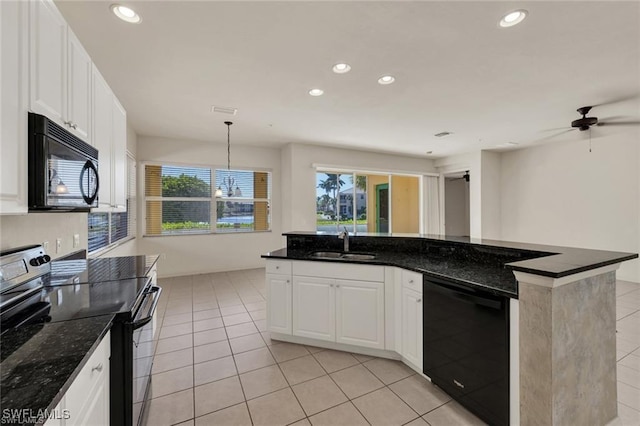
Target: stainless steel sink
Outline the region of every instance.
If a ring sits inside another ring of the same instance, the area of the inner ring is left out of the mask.
[[[327,258],[336,259],[341,257],[343,253],[337,252],[318,251],[320,252],[315,252],[311,255],[312,257],[323,258]]]
[[[376,256],[372,254],[350,253],[333,252],[325,251],[319,251],[311,254],[311,256],[315,258],[333,259],[356,260],[372,260],[376,258]]]
[[[343,259],[358,260],[372,260],[376,258],[376,256],[371,254],[362,254],[350,253],[346,253],[341,255],[342,260]]]

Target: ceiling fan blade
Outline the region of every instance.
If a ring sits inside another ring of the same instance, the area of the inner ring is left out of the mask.
[[[600,122],[596,125],[599,126],[627,126],[640,125],[640,121],[628,121],[624,122],[620,121],[622,122]]]
[[[626,101],[640,98],[640,93],[635,93],[628,95],[622,96],[615,98],[596,104],[591,105],[592,107],[593,108],[617,103]]]
[[[540,133],[552,131],[566,130],[570,130],[572,128],[564,126],[566,127],[553,128],[540,130]]]
[[[564,128],[566,129],[562,131],[545,137],[540,139],[534,140],[533,143],[543,142],[544,141],[555,138],[566,133],[571,132],[576,130],[578,129],[572,128]]]

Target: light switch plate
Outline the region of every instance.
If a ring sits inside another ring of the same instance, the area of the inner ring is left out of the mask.
[[[57,238],[56,241],[56,254],[58,254],[60,252],[62,243],[62,239],[61,238]]]
[[[73,247],[75,248],[79,247],[80,243],[80,235],[78,234],[74,234],[73,237]]]
[[[44,241],[42,244],[44,251],[47,252],[49,248],[49,243],[48,241]]]

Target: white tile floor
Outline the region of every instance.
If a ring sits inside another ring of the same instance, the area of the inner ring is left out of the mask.
[[[159,339],[155,348],[152,388],[153,398],[148,407],[147,425],[334,425],[474,425],[483,423],[429,382],[402,364],[394,361],[300,345],[271,341],[266,331],[264,269],[248,270],[173,278],[159,280],[164,291],[158,310]],[[640,425],[640,284],[619,281],[617,285],[617,341],[619,414],[623,425]]]

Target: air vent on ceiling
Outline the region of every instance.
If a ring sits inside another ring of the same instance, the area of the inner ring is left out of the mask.
[[[212,112],[223,113],[225,114],[236,115],[237,111],[237,108],[229,107],[217,106],[213,105],[211,109]]]
[[[438,133],[433,136],[439,137],[442,137],[447,136],[452,134],[452,132],[444,131],[439,133]]]

